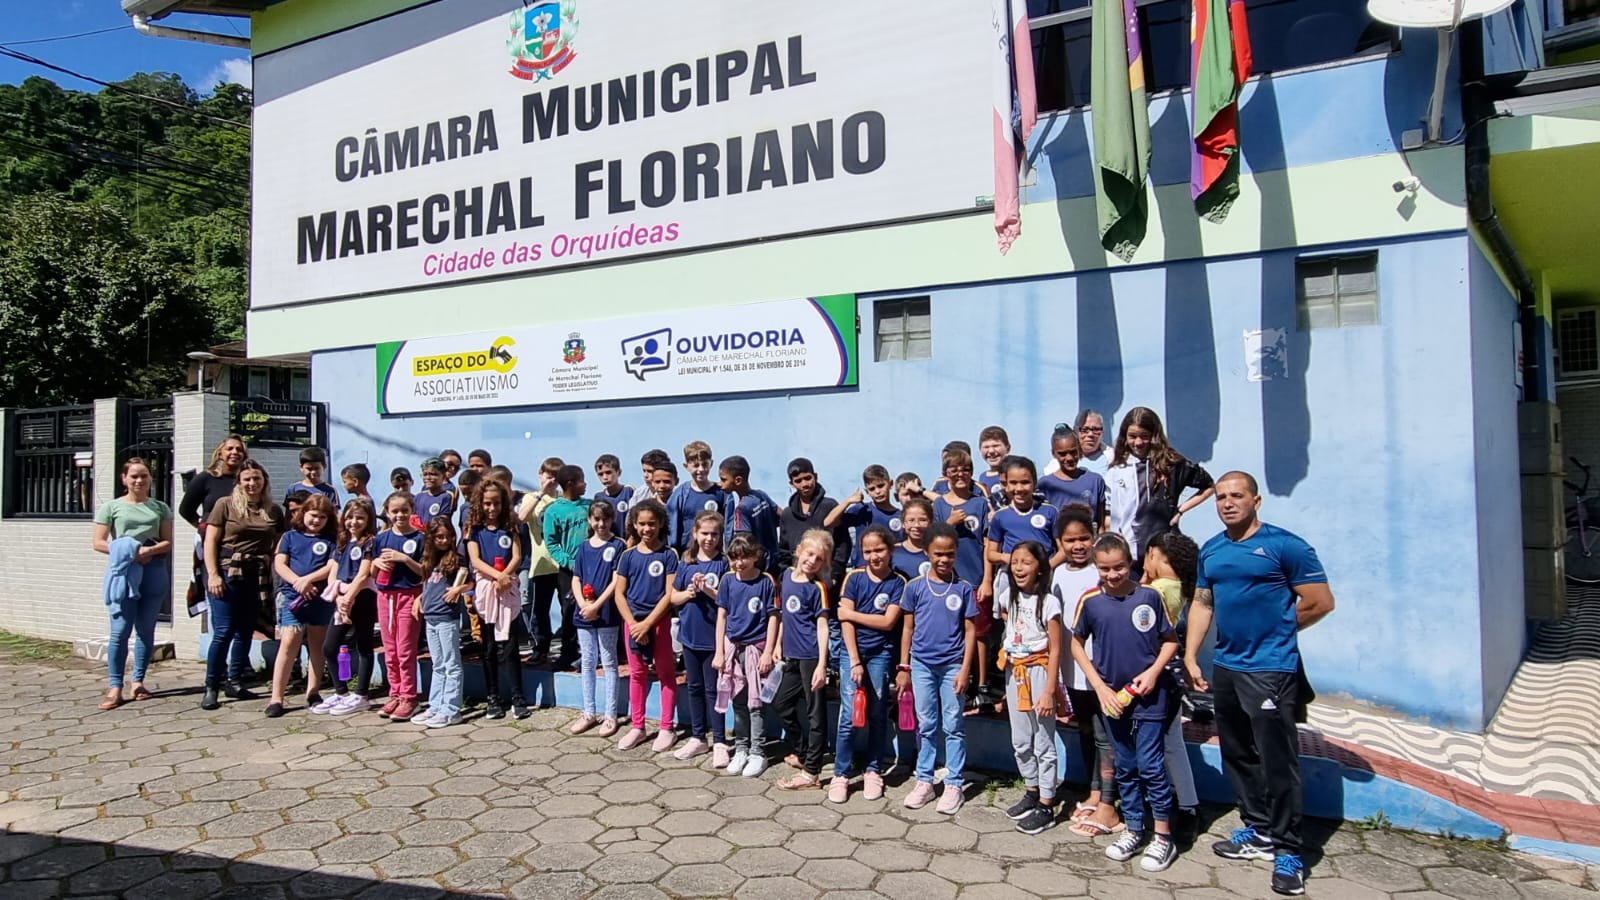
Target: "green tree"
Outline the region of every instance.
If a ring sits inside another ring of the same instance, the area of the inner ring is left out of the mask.
[[[191,273],[192,263],[174,242],[156,241],[136,233],[123,213],[103,203],[75,201],[58,194],[39,194],[15,200],[0,213],[0,405],[29,407],[81,402],[104,396],[155,396],[183,385],[185,353],[213,341],[216,325]]]

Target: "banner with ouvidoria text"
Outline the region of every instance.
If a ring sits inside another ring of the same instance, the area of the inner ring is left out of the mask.
[[[857,385],[856,299],[852,294],[721,307],[716,318],[694,311],[517,328],[503,331],[387,343],[377,345],[377,408],[382,415],[592,403],[683,396],[840,387]]]
[[[439,0],[258,59],[252,144],[252,309],[605,263],[628,258],[971,211],[991,192],[990,9],[972,0],[818,0],[806,3],[731,3],[721,0],[632,3],[613,0]]]

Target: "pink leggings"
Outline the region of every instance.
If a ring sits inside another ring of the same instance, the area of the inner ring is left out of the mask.
[[[418,698],[417,681],[418,641],[423,629],[421,621],[412,617],[412,608],[420,591],[412,589],[408,591],[377,591],[379,628],[384,652],[385,674],[391,698],[414,701]]]
[[[653,657],[660,684],[661,706],[660,724],[663,731],[672,730],[677,696],[677,683],[675,661],[671,638],[670,620],[664,617],[654,626],[647,649]],[[643,657],[638,652],[624,630],[623,640],[626,646],[630,675],[629,711],[633,728],[643,730],[645,723],[645,708],[650,679]]]

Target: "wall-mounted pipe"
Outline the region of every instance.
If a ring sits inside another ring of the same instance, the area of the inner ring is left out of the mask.
[[[131,18],[134,29],[141,34],[152,37],[169,38],[196,42],[241,49],[250,49],[250,42],[248,38],[189,29],[164,26],[151,24],[145,16],[134,14]]]

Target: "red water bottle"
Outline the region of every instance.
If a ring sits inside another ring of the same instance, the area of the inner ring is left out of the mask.
[[[854,693],[852,715],[852,725],[856,728],[864,727],[867,723],[868,699],[864,686],[858,685]]]
[[[498,556],[494,558],[493,567],[496,571],[504,571],[507,562],[503,556]]]
[[[585,600],[592,602],[595,598],[595,592],[593,586],[586,584],[582,588],[582,594]]]
[[[915,709],[913,692],[909,684],[899,692],[898,705],[898,726],[901,731],[915,731],[917,726],[917,719]]]

